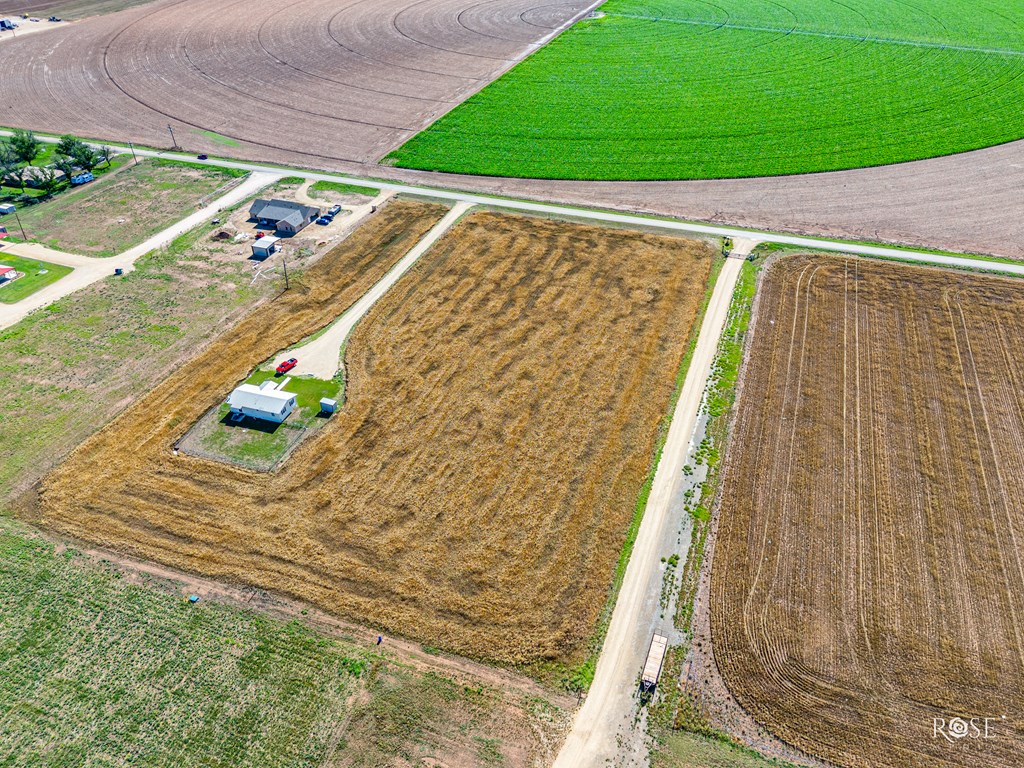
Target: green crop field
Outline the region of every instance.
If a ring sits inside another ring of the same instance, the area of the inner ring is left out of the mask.
[[[815,172],[893,163],[976,149],[1024,137],[1024,6],[1009,0],[919,0],[913,4],[874,0],[781,0],[777,3],[725,0],[712,4],[695,0],[610,0],[600,8],[601,17],[584,20],[388,156],[386,161],[412,168],[476,174],[569,179],[684,179],[740,177]]]

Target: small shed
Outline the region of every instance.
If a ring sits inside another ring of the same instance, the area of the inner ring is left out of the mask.
[[[4,215],[13,213],[16,211],[16,207],[12,204],[0,204],[0,215]]]
[[[233,391],[227,400],[231,413],[277,423],[284,422],[296,406],[296,394],[283,391],[283,383],[279,389],[272,380],[267,380],[258,386],[251,384],[242,384]]]
[[[252,257],[260,259],[266,259],[278,250],[278,244],[281,238],[272,235],[268,235],[254,241],[251,247],[252,251]]]
[[[324,397],[319,401],[320,403],[321,412],[327,414],[332,414],[336,412],[338,407],[338,401],[335,399]]]

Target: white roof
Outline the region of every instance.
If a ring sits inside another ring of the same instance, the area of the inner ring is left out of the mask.
[[[278,237],[269,235],[252,242],[252,248],[255,249],[266,250],[273,246],[276,243],[282,239]]]
[[[295,397],[294,393],[269,388],[263,388],[250,384],[242,384],[233,391],[228,399],[228,404],[234,408],[247,408],[276,414],[281,413],[285,404]]]

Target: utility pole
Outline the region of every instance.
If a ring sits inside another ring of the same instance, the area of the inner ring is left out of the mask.
[[[138,159],[134,149],[133,143],[130,140],[128,143],[134,159],[134,164],[137,165],[138,163]],[[172,139],[173,137],[173,132],[172,134]]]
[[[289,279],[288,275],[286,255],[282,251],[282,261],[284,274],[285,284],[285,290],[287,291],[289,288]]]
[[[27,243],[28,239],[21,221],[17,211],[15,209],[14,214],[18,224],[21,231],[23,240]]]
[[[175,139],[172,126],[169,123],[167,127],[170,134],[172,141],[172,149],[175,150],[179,149]]]

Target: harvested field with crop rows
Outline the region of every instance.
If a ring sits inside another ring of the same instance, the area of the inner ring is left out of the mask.
[[[24,38],[4,41],[0,49],[0,72],[4,72],[4,123],[111,140],[131,139],[156,146],[169,146],[168,121],[174,126],[177,143],[192,150],[298,162],[374,161],[495,77],[583,7],[582,1],[539,6],[532,0],[473,2],[386,0],[340,3],[335,0],[311,0],[283,5],[275,3],[240,4],[235,0],[175,0],[157,2]]]
[[[403,167],[451,172],[537,178],[631,180],[727,178],[805,173],[886,164],[967,151],[1024,137],[1024,119],[1016,107],[1024,95],[1024,5],[997,0],[922,0],[914,3],[862,0],[847,3],[812,0],[695,2],[691,0],[609,0],[600,7],[601,17],[582,21],[390,155]]]
[[[462,221],[372,309],[347,344],[347,404],[318,435],[302,444],[279,471],[264,475],[171,452],[173,443],[256,364],[332,320],[368,286],[347,283],[351,259],[372,244],[386,244],[404,230],[377,217],[304,275],[302,286],[258,310],[79,449],[42,484],[41,522],[74,536],[183,568],[295,594],[332,611],[465,653],[511,662],[579,655],[602,607],[709,276],[714,251],[706,244],[670,237],[480,212]],[[407,207],[385,208],[399,223],[411,217]]]
[[[833,257],[797,256],[774,261],[763,278],[723,492],[712,576],[712,627],[716,660],[733,694],[760,721],[788,742],[845,766],[978,766],[1008,768],[1019,765],[1024,743],[1024,454],[1024,295],[1020,281]],[[991,718],[991,739],[936,737],[933,718]]]

